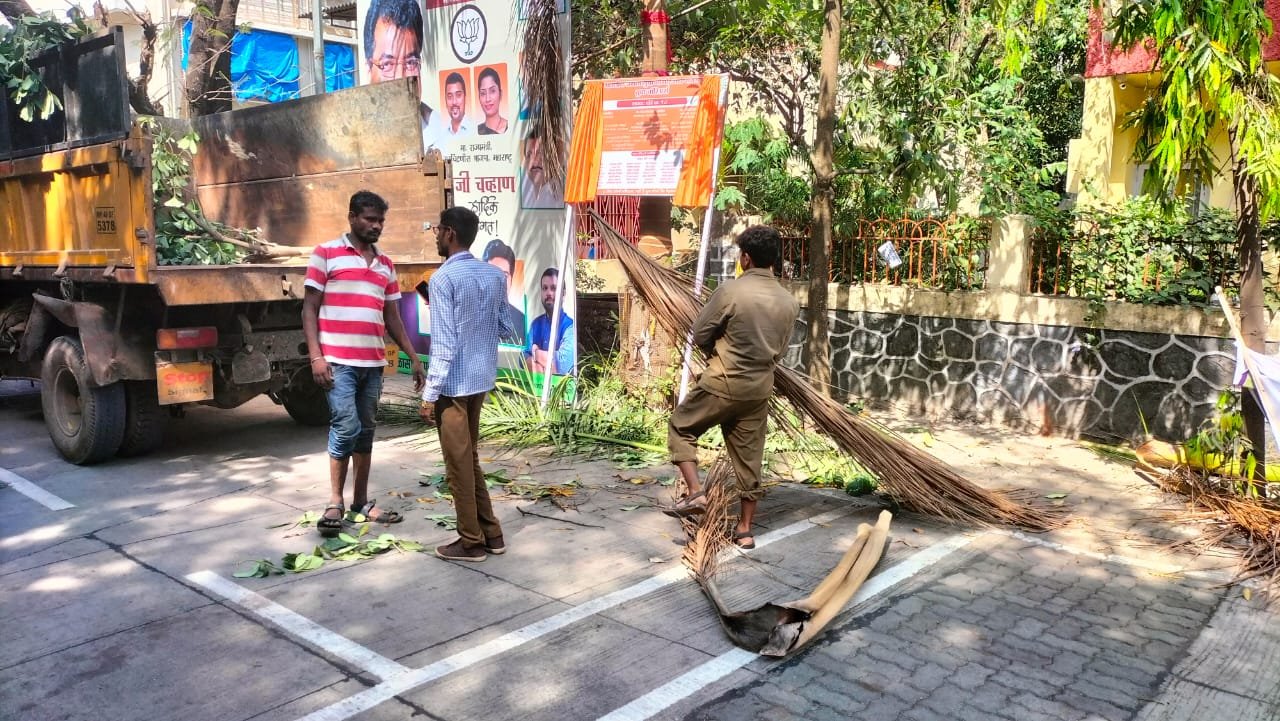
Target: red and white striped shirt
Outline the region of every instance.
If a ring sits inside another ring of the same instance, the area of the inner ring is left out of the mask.
[[[369,264],[345,234],[339,238],[318,246],[311,256],[304,285],[324,293],[319,315],[319,339],[322,352],[328,362],[359,367],[385,367],[384,304],[401,298],[393,262],[379,251]]]

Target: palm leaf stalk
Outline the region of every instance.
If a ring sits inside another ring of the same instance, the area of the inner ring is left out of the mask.
[[[830,438],[838,448],[880,479],[879,488],[907,509],[955,522],[983,525],[1010,525],[1033,531],[1044,531],[1062,525],[1061,513],[1055,509],[1034,508],[1015,501],[1008,494],[975,485],[947,465],[866,417],[855,415],[813,387],[805,375],[780,365],[775,372],[775,392],[790,402],[800,415],[810,420],[820,433]],[[674,271],[659,265],[632,246],[596,212],[590,211],[613,256],[618,259],[642,299],[653,309],[655,318],[676,337],[688,336],[702,301],[693,297],[691,280]]]
[[[527,106],[536,120],[532,122],[526,135],[526,140],[537,143],[541,150],[544,171],[553,187],[558,186],[566,175],[565,160],[568,155],[569,108],[566,99],[567,80],[566,59],[558,25],[557,0],[515,0],[526,7],[526,18],[523,30],[523,49],[520,72]]]

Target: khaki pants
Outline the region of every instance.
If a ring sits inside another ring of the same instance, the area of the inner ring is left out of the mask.
[[[696,443],[699,437],[714,425],[719,425],[724,437],[726,449],[734,470],[740,497],[746,500],[757,500],[764,495],[761,486],[761,471],[770,399],[736,400],[725,399],[695,385],[675,409],[669,423],[668,445],[673,463],[696,461]]]
[[[441,396],[435,404],[435,414],[446,470],[446,478],[453,497],[458,532],[463,542],[471,546],[484,545],[486,539],[502,536],[502,530],[494,513],[478,457],[479,423],[481,409],[486,393],[460,397]]]

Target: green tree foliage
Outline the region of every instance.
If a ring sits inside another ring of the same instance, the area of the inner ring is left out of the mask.
[[[1265,349],[1267,322],[1262,261],[1262,222],[1280,211],[1280,79],[1268,72],[1262,58],[1262,40],[1274,30],[1262,2],[1247,0],[1184,3],[1179,0],[1133,0],[1122,7],[1112,21],[1117,46],[1124,48],[1145,44],[1154,50],[1159,77],[1155,89],[1127,121],[1140,132],[1134,156],[1151,163],[1143,187],[1170,205],[1194,182],[1207,183],[1229,167],[1237,214],[1236,232],[1242,272],[1239,297],[1241,338],[1248,348],[1260,352]],[[1261,410],[1250,394],[1244,408],[1245,424],[1257,455],[1256,477],[1265,477],[1265,424]],[[1215,135],[1225,129],[1230,155],[1222,159],[1214,153]]]
[[[30,66],[30,61],[45,51],[65,42],[77,40],[90,34],[93,30],[78,12],[71,12],[69,21],[62,21],[52,11],[47,13],[20,16],[11,27],[0,26],[0,82],[18,108],[21,119],[28,121],[45,118],[61,108],[61,102],[45,85],[37,71]]]
[[[1280,79],[1266,70],[1262,61],[1261,40],[1273,30],[1262,3],[1249,0],[1229,0],[1225,2],[1183,3],[1176,0],[1140,0],[1126,3],[1113,19],[1117,47],[1131,47],[1148,42],[1155,51],[1160,78],[1155,89],[1128,119],[1129,124],[1141,133],[1135,156],[1151,164],[1143,189],[1167,200],[1178,197],[1191,180],[1208,184],[1236,161],[1233,170],[1255,185],[1260,212],[1265,218],[1280,212]],[[1224,158],[1214,155],[1214,134],[1223,128],[1229,133],[1231,157]]]

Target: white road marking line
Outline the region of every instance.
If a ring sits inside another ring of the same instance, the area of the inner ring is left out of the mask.
[[[63,510],[76,507],[74,505],[55,495],[46,491],[28,480],[6,469],[0,468],[0,480],[7,484],[15,490],[51,510]]]
[[[735,648],[700,665],[669,682],[602,717],[597,721],[644,721],[761,657],[757,653]],[[956,535],[918,552],[903,561],[868,579],[852,600],[850,606],[860,604],[886,591],[969,544],[979,536]]]
[[[210,571],[200,571],[185,576],[188,580],[213,592],[280,627],[287,632],[332,655],[342,659],[378,677],[384,681],[409,672],[408,668],[317,624],[302,616],[258,594],[248,590]]]
[[[421,668],[393,678],[329,706],[319,709],[298,721],[342,721],[370,709],[407,691],[486,660],[589,617],[661,589],[689,577],[683,566],[676,566],[664,572],[628,587],[607,594]],[[853,505],[821,514],[758,536],[756,542],[758,548],[841,518],[861,509]]]

